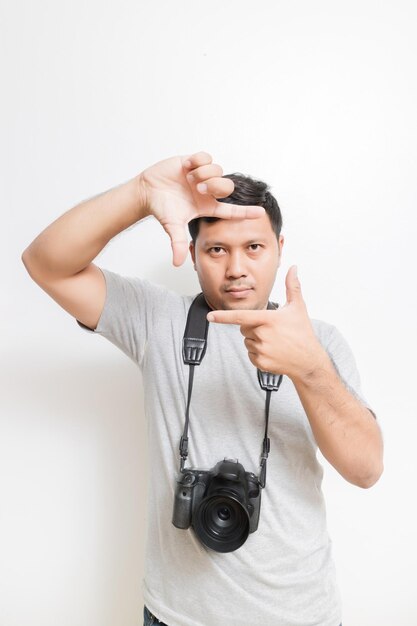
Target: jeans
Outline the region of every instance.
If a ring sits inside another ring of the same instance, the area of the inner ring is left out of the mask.
[[[147,609],[146,605],[144,605],[144,626],[152,626],[154,625],[167,626],[166,624],[160,621]]]
[[[147,609],[146,605],[144,605],[144,626],[152,626],[154,625],[167,626],[165,623],[161,622]],[[342,624],[339,625],[342,626]]]

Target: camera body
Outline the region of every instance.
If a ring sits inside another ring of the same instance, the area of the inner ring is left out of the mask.
[[[257,530],[259,521],[262,488],[257,477],[252,472],[246,472],[243,466],[235,459],[225,459],[217,463],[211,470],[182,469],[177,479],[172,520],[173,525],[180,529],[187,529],[191,526],[201,542],[207,547],[218,552],[231,552],[242,546],[249,534]]]

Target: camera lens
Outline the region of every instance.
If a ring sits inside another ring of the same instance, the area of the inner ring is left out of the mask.
[[[246,540],[249,533],[249,515],[246,509],[237,499],[232,496],[224,495],[214,495],[202,500],[196,510],[193,516],[193,526],[196,533],[200,539],[207,547],[220,552],[228,552],[238,549]]]
[[[223,507],[218,510],[218,517],[222,520],[226,520],[230,518],[230,512],[228,508],[227,507]]]

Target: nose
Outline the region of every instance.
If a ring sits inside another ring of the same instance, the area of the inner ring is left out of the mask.
[[[229,279],[236,279],[247,276],[247,270],[245,266],[244,260],[242,256],[239,251],[229,253],[228,262],[226,269],[226,277]]]

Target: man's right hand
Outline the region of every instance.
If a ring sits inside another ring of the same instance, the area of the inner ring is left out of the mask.
[[[139,175],[139,179],[148,211],[159,221],[171,239],[174,266],[183,265],[188,253],[187,223],[196,218],[204,216],[232,219],[256,218],[262,216],[265,211],[264,207],[240,205],[218,202],[215,198],[225,198],[233,192],[234,184],[232,180],[222,177],[223,171],[219,165],[212,163],[212,156],[204,151],[189,155],[172,157],[161,161],[146,169]],[[200,189],[201,184],[208,186],[206,191]]]

